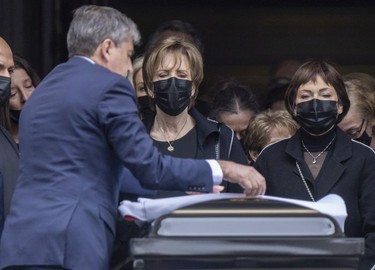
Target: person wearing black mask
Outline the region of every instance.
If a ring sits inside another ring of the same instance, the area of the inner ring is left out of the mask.
[[[0,37],[0,126],[4,127],[8,129],[10,125],[9,116],[9,101],[11,84],[11,80],[10,76],[14,69],[14,64],[12,56],[12,52],[9,46],[4,39]]]
[[[238,140],[240,140],[245,152],[247,152],[244,141],[248,127],[253,120],[256,114],[260,112],[260,107],[258,99],[254,91],[248,86],[234,79],[221,80],[213,87],[216,93],[213,99],[212,105],[209,114],[210,118],[220,122],[224,123],[234,131]],[[250,155],[248,160],[251,160]]]
[[[235,139],[235,134],[227,126],[208,119],[198,112],[193,106],[198,93],[199,86],[203,79],[203,61],[201,53],[192,42],[176,37],[170,37],[158,42],[146,52],[142,70],[147,94],[153,101],[155,105],[155,115],[144,120],[146,127],[159,151],[164,154],[178,157],[202,159],[200,158],[225,159],[246,165],[247,159],[239,141]],[[241,192],[241,188],[225,183],[225,191],[236,191]]]
[[[10,131],[14,140],[18,145],[19,141],[18,134],[18,130],[19,118],[23,107],[26,102],[40,81],[39,77],[28,62],[24,59],[18,56],[14,55],[13,57],[14,63],[14,70],[11,76],[11,88],[9,104],[11,123]]]
[[[0,236],[3,229],[4,220],[9,211],[11,198],[13,193],[18,173],[19,156],[17,147],[7,129],[10,125],[9,114],[9,101],[11,85],[11,74],[14,69],[14,64],[11,49],[4,39],[0,38]]]
[[[132,83],[136,93],[138,103],[139,113],[141,119],[147,118],[149,116],[155,114],[153,113],[154,109],[152,103],[146,92],[144,83],[143,78],[142,66],[144,57],[142,56],[138,56],[133,62],[133,71],[130,77],[129,78]]]
[[[230,160],[242,164],[247,164],[247,157],[240,143],[237,139],[233,131],[224,124],[209,120],[194,108],[194,102],[198,94],[198,88],[203,79],[203,60],[201,54],[194,44],[178,37],[170,37],[156,43],[145,52],[142,69],[145,89],[155,108],[153,114],[143,119],[145,125],[153,140],[154,144],[162,154],[177,157],[201,159],[221,159]],[[121,190],[127,190],[123,197],[127,199],[139,196],[156,198],[161,197],[168,197],[187,194],[185,192],[175,191],[155,191],[142,188],[134,178],[133,182],[125,172],[127,178]],[[223,182],[223,192],[242,192],[242,188],[236,184]]]
[[[351,104],[350,108],[347,114],[338,125],[341,129],[353,139],[371,147],[375,150],[375,133],[373,133],[373,123],[375,123],[375,78],[370,75],[363,73],[351,73],[344,76],[345,85]]]
[[[203,79],[203,61],[200,51],[190,42],[184,41],[177,37],[170,37],[157,43],[146,52],[144,57],[142,71],[147,94],[154,104],[156,112],[143,120],[147,130],[150,134],[154,144],[162,154],[177,157],[199,159],[220,159],[229,160],[246,165],[247,158],[243,149],[232,130],[225,125],[208,119],[195,109],[193,105],[198,93],[198,88]],[[178,196],[189,194],[193,194],[197,192],[167,191],[143,189],[135,178],[131,178],[128,171],[124,170],[122,177],[127,180],[123,182],[122,189],[125,193],[120,194],[121,199],[135,200],[138,196],[156,198]],[[115,265],[119,257],[123,260],[127,247],[127,240],[132,237],[139,237],[142,232],[131,223],[121,220],[117,225],[117,241],[113,259]],[[233,192],[244,192],[240,186],[225,181],[216,191]]]
[[[301,127],[290,139],[280,141],[263,149],[256,161],[254,167],[265,176],[267,187],[266,194],[283,197],[312,201],[316,201],[329,194],[338,194],[345,201],[348,215],[345,224],[345,234],[349,237],[365,237],[365,254],[360,261],[359,269],[371,269],[375,263],[375,195],[375,171],[373,167],[375,163],[375,152],[369,147],[350,139],[337,125],[346,115],[350,107],[350,103],[342,77],[333,65],[327,62],[311,60],[302,64],[293,77],[286,93],[285,104],[288,111]]]

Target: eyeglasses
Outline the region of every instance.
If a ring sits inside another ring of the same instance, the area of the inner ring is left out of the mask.
[[[352,138],[353,138],[353,139],[358,137],[362,130],[365,122],[365,119],[363,119],[360,127],[359,128],[351,129],[347,130],[346,133],[347,134]]]

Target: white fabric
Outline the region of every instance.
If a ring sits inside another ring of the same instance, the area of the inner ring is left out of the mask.
[[[123,217],[130,216],[143,221],[152,221],[161,216],[169,213],[177,209],[198,203],[209,201],[233,198],[238,198],[245,197],[245,194],[231,193],[212,193],[208,194],[190,195],[158,199],[153,199],[139,198],[137,203],[125,200],[120,203],[119,210]],[[345,203],[341,197],[335,194],[330,194],[316,202],[307,201],[283,198],[271,196],[256,196],[260,198],[290,203],[302,206],[319,211],[320,212],[332,216],[338,223],[342,231],[344,232],[344,225],[347,214]]]

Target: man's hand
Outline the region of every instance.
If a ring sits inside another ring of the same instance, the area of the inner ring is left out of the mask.
[[[243,188],[246,195],[251,196],[260,195],[264,195],[266,188],[266,183],[264,177],[257,171],[252,167],[248,165],[243,165],[239,164],[229,161],[217,160],[223,172],[224,179],[230,182],[239,184]]]

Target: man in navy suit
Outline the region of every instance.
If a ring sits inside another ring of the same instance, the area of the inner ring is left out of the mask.
[[[219,184],[223,178],[241,185],[249,195],[263,194],[265,190],[265,179],[252,168],[226,161],[177,159],[159,155],[138,116],[135,92],[126,77],[132,68],[131,61],[133,46],[140,38],[136,25],[122,13],[109,7],[84,6],[76,10],[67,37],[69,60],[55,68],[39,85],[25,106],[20,121],[20,172],[9,215],[6,220],[0,246],[0,269],[108,269],[114,237],[119,189],[119,175],[124,165],[146,188],[207,192],[212,192],[214,186]]]

